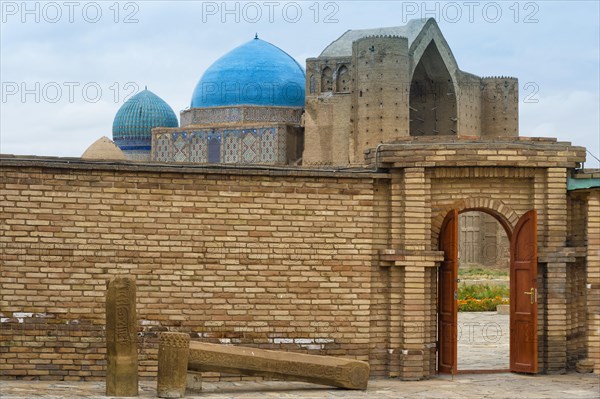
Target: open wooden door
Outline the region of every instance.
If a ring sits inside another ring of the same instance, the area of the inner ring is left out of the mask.
[[[531,210],[523,215],[518,222],[511,237],[510,293],[510,369],[514,372],[538,373],[537,338],[537,214],[535,210]]]
[[[438,285],[439,289],[438,300],[438,340],[439,344],[438,353],[438,372],[443,373],[457,374],[457,289],[458,267],[458,209],[450,210],[444,221],[441,228],[439,242],[439,249],[444,252],[444,259],[439,270],[439,280]]]

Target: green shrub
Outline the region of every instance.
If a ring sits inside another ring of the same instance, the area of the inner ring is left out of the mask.
[[[481,285],[472,285],[462,284],[459,286],[458,299],[458,310],[467,312],[484,311],[497,311],[497,305],[510,303],[508,299],[510,295],[509,287],[502,285],[489,285],[485,284]]]
[[[471,297],[477,299],[482,299],[499,297],[509,297],[510,295],[509,287],[505,285],[501,285],[475,284],[466,284],[464,283],[459,285],[458,299],[466,299],[467,297]]]

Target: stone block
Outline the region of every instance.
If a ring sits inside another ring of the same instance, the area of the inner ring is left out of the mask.
[[[125,397],[138,396],[138,367],[137,344],[136,291],[135,280],[131,277],[114,277],[108,283],[108,290],[106,300],[106,335],[107,355],[106,396],[121,396]]]
[[[184,397],[187,383],[187,368],[190,336],[186,333],[166,332],[161,332],[159,340],[158,362],[157,395],[162,398],[179,398]]]
[[[201,372],[208,371],[235,374],[240,374],[295,381],[301,381],[350,389],[366,389],[370,370],[369,363],[345,358],[311,355],[289,352],[276,351],[245,347],[228,346],[198,342],[190,342],[190,352],[188,364],[188,369]]]

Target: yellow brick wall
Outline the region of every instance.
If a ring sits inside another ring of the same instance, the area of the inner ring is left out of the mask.
[[[588,357],[595,362],[594,373],[600,374],[600,189],[595,189],[590,194],[588,200],[587,217],[587,273],[587,321],[588,325],[587,332],[587,339]]]
[[[385,342],[383,321],[388,311],[377,303],[371,312],[371,286],[375,280],[379,296],[385,295],[378,277],[371,274],[376,267],[378,247],[386,247],[386,224],[385,187],[368,177],[340,178],[332,176],[301,177],[294,173],[273,176],[269,174],[165,173],[139,171],[34,169],[2,168],[0,245],[2,254],[0,310],[3,318],[0,369],[4,377],[101,378],[104,372],[104,302],[107,279],[116,274],[132,274],[137,280],[138,315],[140,320],[140,376],[155,377],[157,348],[156,332],[165,329],[190,332],[194,338],[299,351],[330,355],[344,355],[369,361],[371,324],[380,341]],[[386,353],[382,344],[374,344],[380,354]]]
[[[481,176],[482,177],[461,177],[439,178],[432,179],[432,208],[434,215],[445,209],[455,203],[462,200],[472,200],[477,198],[486,199],[495,199],[502,203],[520,216],[534,207],[532,193],[534,188],[532,178],[526,177],[519,178],[511,177],[506,178]]]
[[[540,252],[539,347],[540,371],[559,372],[586,355],[600,364],[598,339],[600,203],[599,190],[567,200],[565,168],[414,167],[393,169],[390,173],[256,169],[213,169],[123,164],[113,165],[42,160],[9,162],[0,169],[0,336],[0,378],[103,379],[105,371],[104,304],[107,279],[117,274],[132,274],[137,280],[141,377],[153,378],[156,374],[157,333],[165,330],[190,332],[192,339],[355,358],[370,361],[372,377],[426,378],[435,373],[436,307],[439,220],[450,207],[491,209],[501,215],[511,227],[526,210],[537,208]],[[588,260],[583,259],[572,244],[582,247]],[[591,284],[581,295],[583,284]]]

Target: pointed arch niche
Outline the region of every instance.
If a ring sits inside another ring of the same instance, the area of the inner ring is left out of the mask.
[[[332,69],[326,66],[322,71],[321,78],[321,92],[331,92],[333,89],[333,73]]]
[[[433,39],[426,48],[413,73],[410,89],[410,136],[457,135],[457,103],[453,80],[444,61]]]

